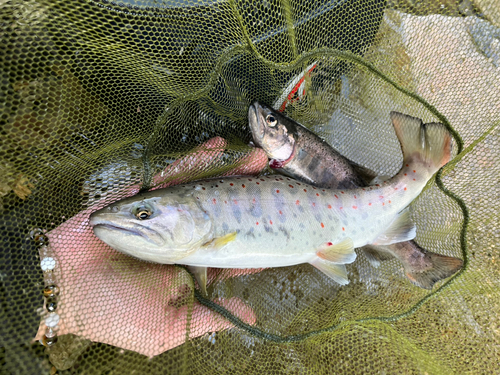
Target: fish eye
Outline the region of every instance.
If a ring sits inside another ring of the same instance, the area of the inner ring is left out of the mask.
[[[271,127],[272,127],[276,126],[277,122],[276,118],[271,114],[269,114],[268,116],[267,114],[266,120],[267,124]]]
[[[148,208],[144,206],[137,207],[135,215],[137,219],[141,220],[145,220],[149,218],[152,214],[151,210]]]

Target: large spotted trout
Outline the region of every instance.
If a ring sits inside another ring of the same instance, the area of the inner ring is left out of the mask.
[[[249,124],[255,144],[264,150],[270,160],[269,165],[275,171],[301,181],[309,183],[317,187],[338,189],[347,188],[367,187],[373,181],[379,181],[384,178],[376,177],[375,173],[352,163],[319,137],[300,124],[277,111],[255,101],[249,108]],[[407,278],[414,284],[422,288],[431,289],[436,282],[452,275],[462,268],[463,263],[461,259],[439,254],[423,249],[414,241],[407,241],[384,246],[375,246],[369,245],[362,248],[367,258],[373,266],[378,267],[381,261],[395,256],[403,265]],[[404,115],[400,116],[406,116],[406,121],[413,121],[417,127],[422,123],[420,119]]]
[[[375,186],[347,190],[321,189],[286,177],[270,176],[259,178],[236,177],[209,180],[147,192],[114,203],[93,213],[90,218],[90,223],[96,236],[116,250],[141,259],[158,263],[177,264],[200,267],[239,268],[279,267],[307,263],[311,264],[341,284],[348,283],[344,264],[354,262],[356,255],[353,249],[367,244],[384,245],[410,240],[415,237],[415,227],[410,221],[406,208],[419,194],[436,171],[450,160],[452,143],[450,134],[442,124],[416,124],[403,115],[392,112],[391,119],[402,148],[404,160],[400,173],[384,183]]]

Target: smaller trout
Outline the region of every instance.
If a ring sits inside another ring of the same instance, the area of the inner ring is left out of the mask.
[[[344,188],[365,187],[369,186],[368,182],[375,177],[375,173],[352,163],[319,137],[300,124],[278,112],[255,101],[249,108],[249,123],[255,144],[262,148],[267,154],[270,161],[271,168],[278,172],[321,188],[330,188],[337,189]],[[370,263],[376,267],[384,260],[395,256],[403,264],[407,278],[414,284],[425,289],[431,289],[436,282],[452,275],[462,268],[463,261],[457,258],[442,255],[427,251],[413,241],[409,241],[385,246],[366,246],[362,248]],[[422,124],[422,120],[401,114],[416,124]]]

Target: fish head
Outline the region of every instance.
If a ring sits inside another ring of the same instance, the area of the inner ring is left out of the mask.
[[[278,112],[268,107],[257,102],[255,102],[250,106],[248,115],[249,119],[249,124],[255,144],[266,152],[269,158],[277,160],[287,160],[291,158],[294,152],[296,140],[295,137],[297,133],[297,123]]]
[[[141,259],[158,263],[171,264],[195,251],[203,244],[212,240],[212,222],[210,217],[198,204],[195,198],[191,195],[162,194],[156,191],[152,191],[118,201],[91,214],[90,223],[94,233],[97,237],[114,249],[131,256]]]

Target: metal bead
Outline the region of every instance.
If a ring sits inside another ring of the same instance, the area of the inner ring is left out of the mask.
[[[57,306],[57,300],[54,298],[47,298],[46,303],[46,308],[48,312],[53,312],[56,310]]]
[[[45,317],[45,325],[50,328],[54,329],[58,324],[60,320],[60,319],[59,315],[55,313],[50,313],[46,319]]]
[[[43,234],[43,231],[39,228],[33,228],[30,232],[29,234],[31,239],[33,239],[34,241],[35,237],[36,237]]]
[[[46,287],[45,287],[43,291],[43,293],[44,297],[48,298],[52,298],[58,295],[59,295],[59,287],[58,287],[55,285],[50,285]]]
[[[49,337],[46,335],[45,334],[42,340],[43,345],[49,347],[53,345],[57,342],[57,336]]]
[[[43,246],[48,244],[49,242],[49,241],[48,237],[44,234],[39,234],[34,237],[34,240],[38,246]]]

